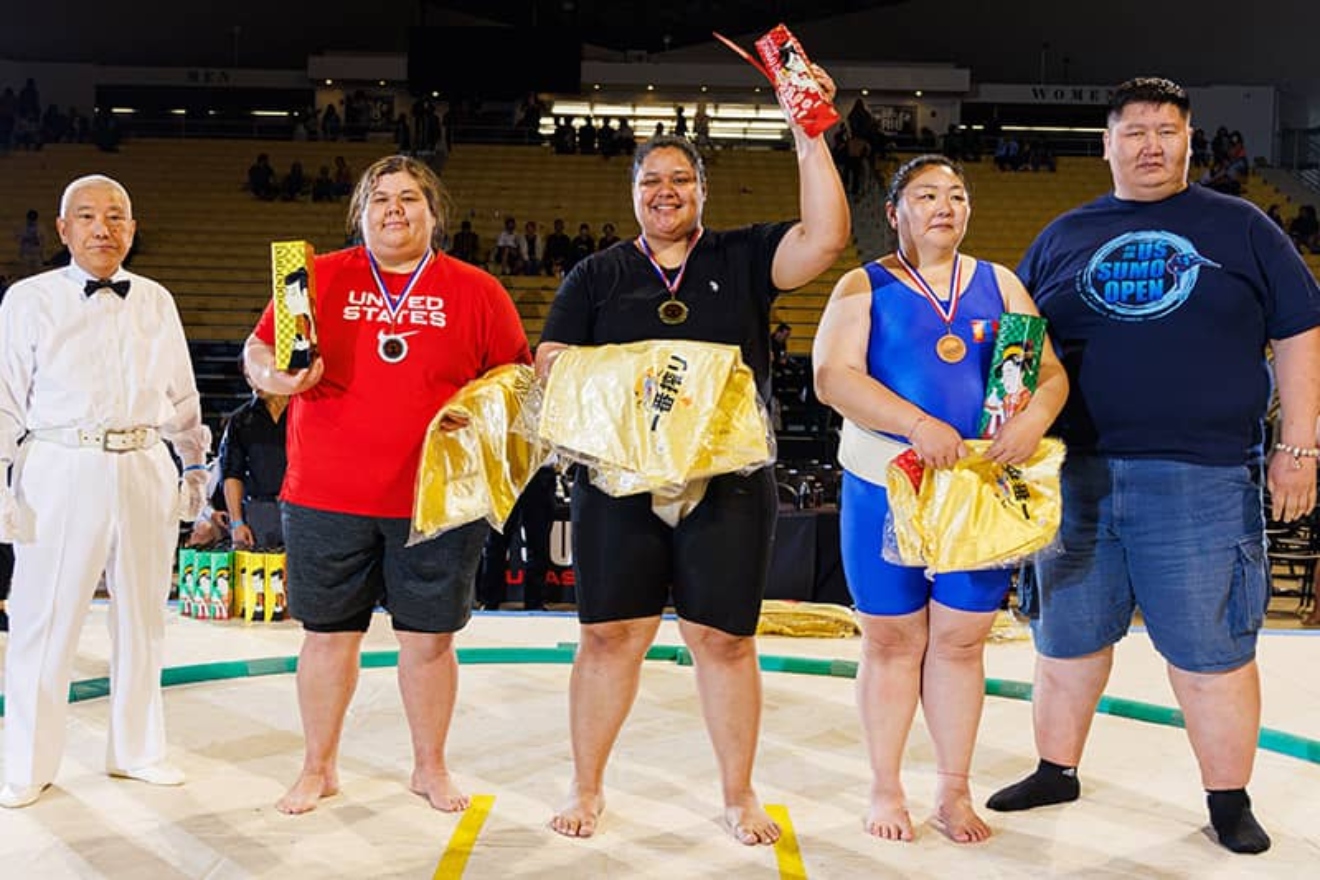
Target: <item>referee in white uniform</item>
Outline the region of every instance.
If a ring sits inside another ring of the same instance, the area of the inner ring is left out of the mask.
[[[0,476],[13,463],[9,486],[0,479],[0,539],[14,543],[15,569],[9,606],[10,630],[5,666],[4,779],[0,807],[31,805],[55,779],[64,747],[69,680],[83,622],[102,574],[109,592],[111,706],[107,750],[108,773],[160,785],[180,785],[184,774],[167,764],[160,681],[165,609],[180,518],[193,519],[203,503],[209,431],[201,422],[199,401],[183,329],[172,297],[161,285],[121,268],[136,231],[129,196],[117,181],[96,174],[73,181],[62,195],[57,228],[72,257],[71,265],[23,280],[10,288],[0,308]],[[162,440],[170,441],[183,465],[183,479]]]

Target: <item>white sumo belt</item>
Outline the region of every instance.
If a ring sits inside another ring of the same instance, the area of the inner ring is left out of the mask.
[[[34,438],[76,448],[97,448],[108,452],[119,453],[135,451],[149,448],[159,441],[159,434],[156,428],[143,426],[120,430],[106,429],[63,428],[39,429],[33,432]]]

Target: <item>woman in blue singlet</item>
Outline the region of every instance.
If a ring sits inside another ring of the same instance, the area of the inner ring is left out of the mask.
[[[893,175],[885,214],[899,241],[895,252],[842,275],[823,314],[814,345],[815,384],[820,399],[845,416],[840,458],[845,470],[841,515],[841,544],[846,577],[861,621],[864,641],[856,691],[873,774],[866,831],[883,839],[912,840],[913,829],[900,779],[901,758],[919,699],[933,743],[939,775],[931,824],[957,843],[986,840],[991,831],[973,809],[968,774],[983,700],[983,645],[1009,585],[1010,572],[1002,569],[947,573],[928,581],[922,569],[894,565],[881,558],[887,504],[884,473],[891,458],[912,447],[926,466],[948,467],[967,454],[964,438],[975,437],[986,389],[998,318],[1004,311],[1038,313],[1028,293],[1008,269],[958,253],[970,215],[969,193],[961,168],[943,156],[927,155],[911,159]],[[1066,375],[1047,341],[1036,391],[1026,408],[1003,423],[988,450],[990,459],[1019,464],[1031,455],[1068,395]]]

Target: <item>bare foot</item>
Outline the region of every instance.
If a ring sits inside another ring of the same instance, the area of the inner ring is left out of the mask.
[[[959,794],[939,803],[929,822],[934,827],[955,843],[978,843],[987,840],[992,834],[990,827],[976,814],[969,794]]]
[[[470,798],[459,789],[448,772],[443,770],[426,772],[415,769],[410,784],[410,790],[427,799],[433,808],[445,812],[461,812],[470,805]]]
[[[597,827],[599,819],[604,810],[605,803],[603,793],[585,794],[578,792],[575,786],[564,804],[551,819],[549,824],[552,829],[563,836],[585,838],[593,835]]]
[[[912,822],[905,803],[905,795],[900,791],[895,793],[873,793],[869,811],[864,821],[864,828],[867,833],[880,839],[898,841],[912,841],[914,837]]]
[[[290,815],[302,814],[315,809],[319,800],[337,794],[340,789],[336,773],[315,773],[303,771],[294,784],[275,805],[279,812]]]
[[[740,842],[746,845],[773,844],[780,839],[781,829],[764,810],[754,795],[748,795],[742,803],[726,805],[723,816],[724,825],[731,835]]]

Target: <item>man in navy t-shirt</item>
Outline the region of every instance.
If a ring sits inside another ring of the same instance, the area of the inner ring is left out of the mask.
[[[1190,105],[1184,89],[1167,80],[1142,77],[1115,89],[1103,142],[1115,192],[1057,218],[1031,246],[1017,272],[1048,319],[1073,392],[1054,429],[1070,446],[1063,474],[1062,552],[1037,561],[1039,608],[1032,627],[1038,653],[1033,712],[1040,763],[1034,774],[992,796],[987,806],[1006,812],[1074,800],[1081,793],[1076,774],[1090,724],[1111,669],[1114,645],[1126,633],[1134,611],[1140,609],[1153,644],[1165,659],[1207,794],[1211,820],[1220,842],[1234,852],[1263,853],[1271,841],[1252,813],[1247,793],[1259,730],[1260,689],[1254,649],[1269,598],[1261,483],[1268,486],[1274,520],[1290,521],[1308,514],[1315,505],[1320,368],[1320,289],[1286,237],[1263,213],[1245,201],[1188,184]],[[1278,436],[1267,442],[1263,423],[1271,391],[1266,349],[1272,351],[1282,413]]]

